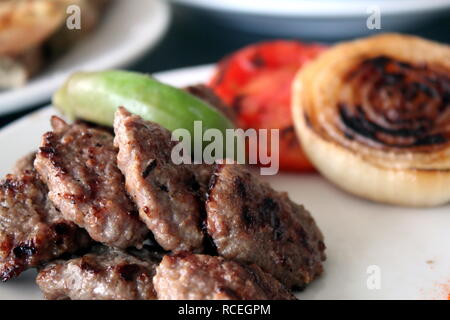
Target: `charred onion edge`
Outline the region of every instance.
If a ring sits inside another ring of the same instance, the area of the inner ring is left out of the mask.
[[[381,165],[372,161],[376,154],[372,157],[355,151],[333,139],[318,132],[308,123],[308,117],[303,108],[303,97],[306,91],[312,92],[311,87],[316,85],[310,81],[308,71],[317,62],[313,62],[297,74],[293,84],[292,110],[296,129],[302,143],[305,152],[316,167],[324,176],[345,190],[354,194],[373,201],[405,206],[424,207],[442,205],[450,201],[450,167],[439,168],[429,167],[419,168],[415,167],[399,168]],[[379,39],[401,41],[400,37],[405,37],[409,41],[425,41],[418,38],[393,34],[387,34],[366,39],[371,42]],[[336,50],[340,50],[340,47],[347,45],[355,46],[361,55],[360,47],[365,39],[337,46]],[[317,59],[327,59],[331,52],[327,52]],[[445,150],[450,149],[447,145]]]

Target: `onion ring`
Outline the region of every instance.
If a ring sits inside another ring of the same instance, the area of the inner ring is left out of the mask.
[[[324,53],[298,73],[294,81],[292,106],[295,125],[304,150],[317,169],[327,178],[349,192],[374,201],[407,206],[432,206],[444,204],[450,201],[450,47],[416,37],[397,34],[384,34],[337,45]]]

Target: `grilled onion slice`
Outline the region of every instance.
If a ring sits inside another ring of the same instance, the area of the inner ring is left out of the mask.
[[[304,149],[312,162],[323,175],[347,191],[370,200],[405,206],[434,206],[449,202],[450,198],[450,47],[415,37],[396,34],[385,34],[338,45],[323,54],[297,74],[293,87],[293,111],[296,128]]]

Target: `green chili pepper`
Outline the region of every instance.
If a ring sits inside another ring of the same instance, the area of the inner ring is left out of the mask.
[[[87,120],[101,125],[112,126],[116,109],[120,106],[127,108],[130,112],[138,115],[147,120],[153,121],[172,131],[179,128],[185,128],[193,134],[194,121],[201,120],[203,129],[215,128],[224,132],[228,128],[233,128],[231,121],[218,111],[203,101],[180,89],[162,83],[147,75],[131,72],[113,70],[100,72],[81,72],[73,74],[59,90],[53,95],[53,105],[69,118]]]

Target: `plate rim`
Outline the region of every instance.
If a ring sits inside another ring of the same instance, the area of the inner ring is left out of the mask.
[[[0,92],[0,99],[2,103],[0,110],[0,116],[4,116],[35,107],[51,99],[51,96],[57,88],[70,74],[71,70],[64,72],[57,72],[53,74],[49,74],[40,79],[26,84],[22,87],[15,89],[8,89]],[[103,64],[99,69],[122,68],[130,64],[131,62],[136,60],[157,45],[167,31],[171,20],[171,7],[165,0],[151,0],[153,4],[152,17],[151,22],[152,28],[156,32],[146,33],[147,37],[133,44],[134,49],[129,51],[127,55],[115,55],[114,58]],[[86,67],[80,65],[80,69],[86,70]],[[94,61],[98,62],[101,60],[91,60],[90,64]]]
[[[258,0],[258,6],[254,6],[254,2],[250,1],[234,0],[221,1],[207,0],[171,0],[181,5],[191,6],[200,9],[216,11],[223,11],[229,13],[278,17],[301,17],[308,18],[329,17],[337,18],[359,17],[368,15],[367,11],[370,6],[378,5],[381,9],[383,14],[388,15],[398,15],[416,12],[436,11],[444,9],[450,9],[450,0],[436,0],[432,1],[422,0],[404,0],[400,1],[386,0],[382,0],[375,3],[371,0],[345,0],[337,2],[328,0]]]

